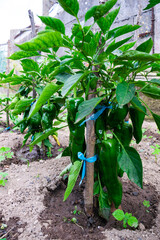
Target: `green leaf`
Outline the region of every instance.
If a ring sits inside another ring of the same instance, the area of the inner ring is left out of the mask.
[[[81,79],[82,75],[82,73],[78,73],[78,74],[73,75],[67,79],[64,83],[63,87],[62,88],[62,95],[63,97],[69,93],[71,89],[72,90],[74,88]]]
[[[134,96],[135,94],[135,88],[134,84],[126,83],[128,82],[123,81],[123,82],[118,84],[117,86],[116,93],[116,97],[118,102],[120,106],[122,106],[130,102]]]
[[[159,86],[160,86],[160,79],[151,79],[150,82],[155,84]]]
[[[160,88],[156,86],[150,85],[146,85],[146,87],[140,91],[147,96],[152,98],[155,99],[160,99]]]
[[[53,29],[53,30],[61,32],[63,34],[65,34],[65,27],[62,21],[58,19],[47,16],[39,16],[39,17],[43,23]]]
[[[121,221],[124,219],[125,215],[123,211],[123,210],[118,209],[116,210],[112,213],[112,214],[116,220]]]
[[[23,83],[23,82],[30,83],[32,82],[32,78],[27,77],[22,75],[23,76],[19,76],[15,75],[14,76],[8,77],[7,76],[4,80],[0,81],[0,83],[3,83],[1,84],[6,83],[10,83],[11,85],[15,85]]]
[[[152,112],[151,113],[152,115],[159,130],[160,132],[160,116]]]
[[[58,0],[59,3],[64,10],[71,15],[77,17],[77,16],[79,9],[79,4],[77,0]]]
[[[148,38],[148,40],[144,42],[135,49],[138,51],[143,52],[150,53],[151,50],[153,46],[153,41],[151,37],[149,40]]]
[[[142,177],[143,173],[142,166],[142,162],[140,157],[138,153],[134,148],[130,147],[123,147],[121,152],[119,153],[118,158],[118,162],[121,169],[125,172],[126,172],[129,179],[140,187],[142,188],[143,186]]]
[[[83,44],[83,48],[82,48],[84,53],[88,56],[94,57],[93,56],[95,53],[97,49],[97,43],[94,38],[91,38],[91,41],[88,43],[84,42]]]
[[[22,62],[21,63],[24,71],[28,72],[29,71],[34,71],[39,72],[39,67],[38,63],[31,59],[24,59],[20,61]]]
[[[31,99],[22,99],[18,101],[15,106],[14,110],[12,112],[13,115],[17,115],[25,111],[28,106],[29,108],[30,104],[35,100]]]
[[[119,50],[122,50],[120,51],[124,52],[128,50],[134,46],[136,42],[137,41],[129,43],[128,43],[120,47]]]
[[[130,32],[137,30],[137,29],[141,27],[138,25],[123,25],[125,26],[121,26],[114,29],[110,30],[108,34],[108,38],[114,37],[115,38]]]
[[[38,144],[38,143],[43,141],[44,140],[49,136],[55,134],[55,132],[56,132],[64,127],[60,127],[62,128],[51,128],[44,131],[44,133],[43,133],[38,137],[31,143],[29,145],[30,151],[32,151],[34,145]]]
[[[109,30],[112,24],[117,16],[119,12],[120,8],[119,8],[117,9],[116,9],[108,13],[105,17],[101,17],[97,22],[98,25],[104,34]]]
[[[129,41],[132,37],[128,37],[130,38],[127,38],[118,42],[114,43],[116,42],[112,42],[107,48],[106,51],[101,53],[98,57],[98,61],[103,61],[107,58],[109,54],[118,48],[125,43]]]
[[[136,228],[138,227],[138,221],[136,217],[132,216],[130,216],[127,222],[129,226]]]
[[[159,56],[155,54],[150,55],[150,54],[142,52],[135,50],[129,50],[125,52],[122,55],[117,58],[118,59],[130,60],[143,61],[160,61],[160,56]]]
[[[83,162],[84,161],[75,161],[71,168],[68,180],[68,183],[67,188],[64,195],[64,201],[66,200],[72,191],[73,187],[74,187],[76,182],[82,166]]]
[[[160,3],[160,0],[149,0],[149,4],[147,6],[144,10],[150,9],[151,8]]]
[[[134,96],[131,101],[131,103],[134,107],[135,108],[139,111],[145,113],[146,115],[146,111],[144,111],[144,105],[143,107],[141,103],[136,96]]]
[[[34,53],[34,51],[30,52],[22,51],[18,51],[14,53],[8,58],[14,60],[19,60],[25,58],[36,56],[40,56],[40,54],[39,53],[35,51]]]
[[[63,87],[62,88],[62,95],[63,97],[67,95],[79,82],[89,74],[93,72],[94,71],[86,71],[84,74],[80,73],[73,75],[67,79],[64,83]]]
[[[25,51],[42,51],[47,49],[48,48],[59,47],[63,46],[63,39],[60,32],[48,32],[38,35],[34,38],[29,41],[19,45],[20,44],[16,44],[19,48]]]
[[[102,17],[116,4],[117,0],[108,0],[108,1],[104,3],[106,4],[97,5],[99,6],[94,6],[88,10],[86,14],[85,15],[85,21],[86,21],[92,17],[94,17],[95,22],[96,21]]]
[[[98,98],[93,98],[89,100],[84,101],[79,105],[77,114],[76,115],[75,123],[77,123],[84,118],[90,114],[94,109],[103,99],[103,97],[96,97]]]
[[[34,105],[34,107],[30,113],[29,112],[29,116],[28,119],[32,117],[36,112],[38,112],[42,105],[46,103],[47,100],[48,102],[48,99],[62,87],[62,85],[58,85],[54,83],[48,83],[43,90],[42,93]]]

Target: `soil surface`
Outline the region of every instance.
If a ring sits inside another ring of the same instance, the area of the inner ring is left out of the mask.
[[[133,145],[138,150],[143,162],[143,178],[144,186],[143,190],[138,187],[129,181],[125,174],[122,179],[123,183],[123,192],[122,209],[126,212],[132,213],[139,221],[139,227],[135,230],[128,228],[123,230],[122,223],[118,222],[111,216],[108,224],[102,219],[98,217],[96,209],[93,217],[87,218],[84,212],[83,205],[84,207],[83,194],[84,184],[80,187],[78,181],[72,193],[65,203],[63,197],[67,182],[59,177],[60,172],[68,165],[70,161],[68,157],[60,158],[58,149],[67,146],[68,142],[68,133],[67,129],[60,130],[58,138],[62,146],[58,147],[52,137],[51,141],[54,146],[53,157],[45,159],[42,158],[41,153],[37,155],[37,148],[31,154],[28,147],[20,149],[24,135],[12,130],[7,131],[4,124],[0,126],[0,147],[10,147],[14,153],[14,157],[10,160],[1,162],[0,167],[0,172],[4,172],[8,173],[6,186],[0,188],[0,239],[6,238],[6,240],[31,240],[76,239],[90,239],[123,240],[160,240],[160,154],[156,159],[152,153],[154,149],[150,147],[159,144],[160,136],[154,122],[145,122],[143,126],[144,130],[143,138],[142,142],[137,146],[133,140]],[[150,201],[150,207],[146,208],[143,204],[144,200]],[[76,218],[76,224],[71,222],[73,218]]]

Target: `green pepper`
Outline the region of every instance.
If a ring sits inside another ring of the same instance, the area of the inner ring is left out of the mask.
[[[43,106],[42,109],[42,113],[43,111],[41,122],[43,131],[44,130],[51,128],[53,123],[53,119],[57,116],[56,115],[57,110],[55,105],[53,104],[47,104]]]
[[[20,124],[20,130],[22,134],[28,125],[28,120],[24,120],[24,122]],[[29,107],[27,107],[23,115],[23,119],[27,118],[29,114],[30,109],[30,105]]]
[[[115,127],[123,121],[124,121],[125,117],[127,116],[128,110],[128,106],[127,104],[125,105],[121,108],[117,105],[119,104],[115,105],[113,105],[113,108],[110,113],[108,117],[108,125],[113,128]]]
[[[131,142],[133,134],[133,129],[131,124],[124,122],[118,129],[118,127],[114,129],[114,132],[120,141],[124,146],[129,146]]]
[[[36,113],[29,119],[28,123],[29,127],[28,131],[34,133],[37,131],[39,131],[39,129],[41,125],[41,114],[38,112]]]
[[[69,146],[71,154],[71,159],[72,163],[78,160],[77,154],[80,152],[84,153],[85,149],[85,125],[80,126],[80,123],[76,124],[73,122],[75,122],[76,112],[77,114],[79,104],[85,100],[81,97],[79,98],[73,98],[67,99],[66,103],[67,107],[68,114],[67,119],[68,124],[70,132],[69,141]]]
[[[117,158],[119,150],[119,145],[116,139],[112,138],[113,139],[102,140],[102,143],[98,144],[99,160],[99,172],[102,185],[102,186],[106,186],[108,193],[108,195],[111,202],[112,200],[114,204],[117,209],[121,203],[122,197],[122,185],[118,178],[117,171]]]
[[[143,106],[143,111],[145,112],[142,112],[138,110],[132,106],[131,107],[130,105],[129,112],[133,126],[133,135],[135,139],[137,144],[142,140],[142,125],[145,117],[146,109],[143,105],[142,108]]]

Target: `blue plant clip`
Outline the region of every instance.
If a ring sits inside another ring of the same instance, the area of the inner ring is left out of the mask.
[[[86,162],[92,163],[96,161],[98,156],[96,155],[90,158],[88,158],[84,157],[84,154],[80,152],[78,152],[78,158],[83,161],[82,173],[81,180],[79,184],[80,186],[85,176],[86,170]]]

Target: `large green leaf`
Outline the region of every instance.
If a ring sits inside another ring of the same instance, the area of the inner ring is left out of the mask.
[[[23,82],[30,83],[32,82],[32,79],[28,77],[21,75],[23,76],[14,75],[10,77],[6,77],[4,80],[0,81],[0,83],[3,83],[1,84],[6,83],[10,83],[12,85],[22,84]]]
[[[114,29],[110,30],[108,34],[108,38],[114,37],[115,38],[130,32],[137,30],[137,29],[141,27],[138,25],[123,25],[125,26],[121,26]]]
[[[121,46],[125,43],[129,41],[132,37],[129,37],[125,39],[115,43],[116,42],[112,42],[107,48],[106,51],[101,53],[98,57],[98,61],[102,61],[106,59],[111,52],[112,52]]]
[[[39,67],[38,63],[31,59],[24,59],[20,61],[22,62],[21,63],[24,71],[28,72],[29,71],[34,71],[39,72]]]
[[[46,130],[38,137],[31,143],[30,142],[29,147],[31,152],[34,146],[35,145],[41,142],[47,138],[48,136],[53,135],[55,135],[53,134],[64,127],[60,127],[62,128],[51,128]]]
[[[22,99],[18,101],[15,106],[14,110],[12,112],[13,115],[17,115],[25,111],[25,110],[29,105],[30,107],[30,105],[33,101],[33,99]]]
[[[64,83],[63,87],[62,88],[62,96],[68,95],[66,94],[69,93],[70,89],[71,91],[81,79],[82,73],[78,73],[78,74],[73,75],[67,79]]]
[[[71,15],[75,16],[76,17],[78,13],[79,9],[79,4],[77,0],[58,0],[59,3],[63,9]]]
[[[63,34],[65,34],[65,27],[62,21],[58,19],[50,17],[51,16],[39,16],[39,17],[43,23],[53,29],[53,30],[61,32]]]
[[[116,93],[116,97],[118,102],[120,106],[122,106],[130,102],[133,98],[135,94],[135,88],[134,84],[126,83],[128,82],[123,81],[123,82],[118,84],[117,86]]]
[[[159,56],[155,54],[150,55],[150,54],[143,52],[142,52],[135,50],[129,50],[125,52],[120,56],[119,55],[118,59],[130,60],[143,61],[160,61],[160,56]]]
[[[59,47],[63,46],[63,39],[60,32],[48,32],[38,35],[34,38],[29,41],[19,45],[20,44],[16,44],[19,48],[25,51],[42,51],[47,49],[48,48]]]
[[[131,103],[134,107],[135,108],[139,111],[145,113],[146,115],[146,111],[144,110],[144,106],[142,106],[141,102],[139,100],[136,96],[134,96],[131,101]]]
[[[42,93],[34,105],[34,107],[30,113],[29,112],[29,117],[27,118],[31,118],[36,112],[38,112],[42,105],[46,103],[46,101],[48,101],[52,95],[58,91],[62,86],[63,85],[58,85],[54,83],[48,83],[43,90]]]
[[[152,98],[155,99],[160,99],[160,88],[157,86],[150,85],[146,85],[146,87],[141,89],[143,90],[141,92],[147,96]]]
[[[109,30],[112,24],[117,16],[119,12],[120,8],[119,8],[117,9],[116,9],[108,13],[105,17],[101,17],[97,22],[98,25],[104,34]]]
[[[136,42],[137,41],[129,43],[128,43],[120,47],[119,50],[122,50],[120,51],[124,52],[128,50],[134,46]]]
[[[160,3],[160,0],[149,0],[149,4],[147,6],[144,10],[150,9],[151,8]]]
[[[85,21],[86,21],[92,17],[94,17],[95,22],[96,21],[102,17],[116,4],[117,0],[108,0],[108,1],[104,3],[106,4],[97,5],[99,6],[94,6],[88,10],[86,14],[85,15]]]
[[[149,40],[148,38],[148,40],[144,42],[135,49],[138,51],[143,52],[150,53],[151,50],[153,46],[153,41],[151,37]]]
[[[160,116],[152,112],[151,112],[157,126],[160,132]]]
[[[64,201],[66,200],[72,191],[73,187],[74,187],[76,182],[82,166],[83,162],[84,161],[75,161],[71,168],[69,175],[67,188],[64,195]]]
[[[39,53],[35,51],[34,53],[34,51],[30,52],[22,51],[18,51],[14,53],[8,58],[14,60],[19,60],[25,58],[36,56],[40,56],[40,54]]]
[[[77,123],[84,118],[90,114],[94,109],[103,99],[103,97],[96,97],[98,98],[93,98],[89,100],[87,100],[83,102],[79,105],[77,114],[76,115],[75,123]]]
[[[67,79],[64,83],[63,87],[62,88],[62,96],[66,96],[81,80],[93,71],[86,71],[84,74],[80,73],[73,75]]]
[[[134,148],[130,147],[126,147],[121,149],[123,150],[119,153],[118,158],[118,162],[120,167],[123,171],[127,173],[129,179],[140,187],[142,188],[143,187],[143,183],[142,181],[143,175],[142,162],[140,157],[138,153]]]
[[[159,86],[160,86],[160,79],[151,79],[150,82]]]

